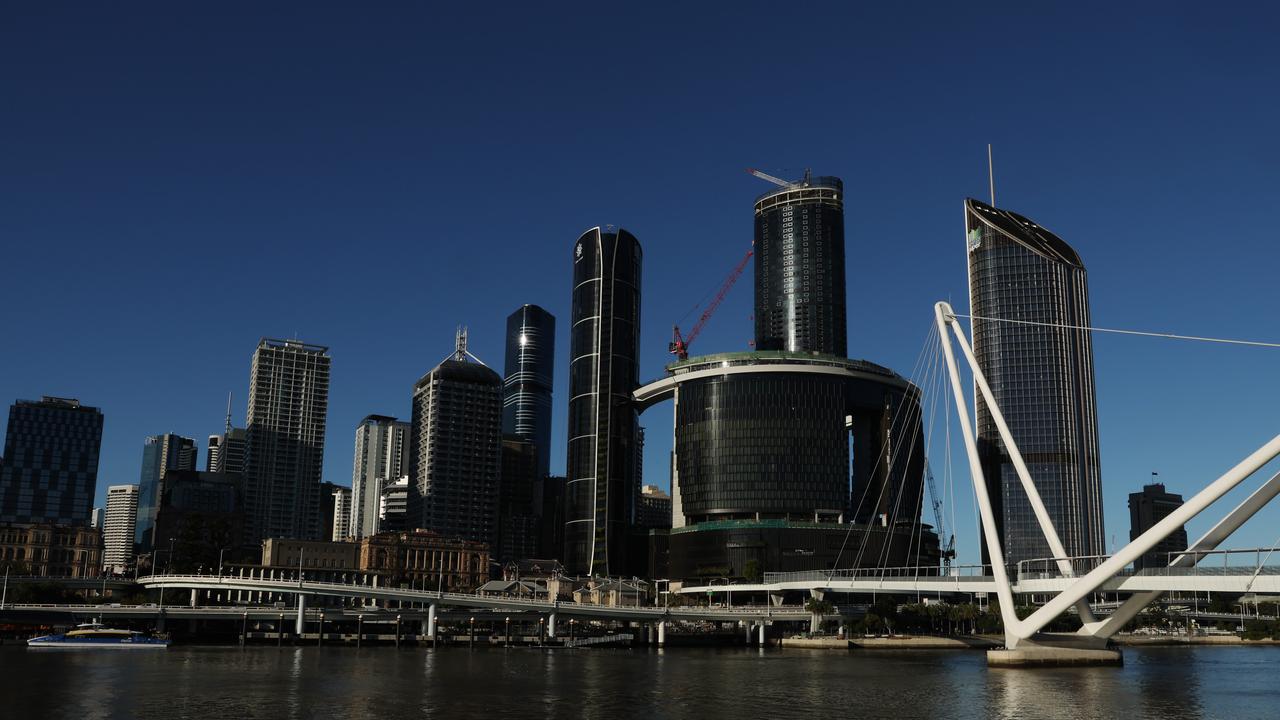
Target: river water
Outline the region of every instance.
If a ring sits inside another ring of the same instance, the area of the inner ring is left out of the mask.
[[[541,650],[534,648],[439,649],[347,648],[172,648],[166,651],[33,651],[14,645],[0,647],[0,675],[5,699],[0,718],[216,718],[343,718],[389,720],[393,718],[683,718],[747,720],[758,717],[937,718],[1280,718],[1280,647],[1126,648],[1124,668],[1011,670],[987,668],[981,651],[831,651],[686,648]]]

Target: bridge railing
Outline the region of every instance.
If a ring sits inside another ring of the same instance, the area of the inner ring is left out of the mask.
[[[945,570],[937,566],[913,566],[878,568],[857,568],[784,572],[780,573],[764,572],[764,583],[769,584],[789,582],[805,582],[839,580],[860,580],[909,579],[921,582],[936,582],[940,583],[953,582],[958,578],[980,578],[989,577],[984,565],[959,565]]]
[[[1132,576],[1185,576],[1208,575],[1228,576],[1271,575],[1280,574],[1280,565],[1270,566],[1266,564],[1280,548],[1266,548],[1225,549],[1195,552],[1177,551],[1160,554],[1163,565],[1138,569],[1131,565],[1116,574],[1117,577]],[[1059,579],[1065,576],[1058,564],[1062,559],[1071,563],[1072,577],[1082,577],[1112,556],[1096,555],[1058,558],[1041,558],[1018,561],[1015,576],[1019,580]],[[1170,568],[1169,563],[1184,555],[1190,555],[1194,561],[1191,565]],[[1273,558],[1280,564],[1280,554]]]

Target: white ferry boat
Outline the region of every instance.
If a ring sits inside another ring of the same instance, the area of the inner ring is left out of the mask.
[[[42,636],[28,640],[29,648],[86,649],[163,649],[168,647],[170,641],[166,638],[150,637],[143,633],[129,630],[108,628],[99,623],[79,624],[75,629],[65,633]]]

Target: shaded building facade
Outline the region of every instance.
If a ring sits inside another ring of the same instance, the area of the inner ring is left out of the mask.
[[[523,438],[535,446],[537,453],[536,474],[546,476],[550,471],[552,405],[552,393],[554,372],[555,317],[537,305],[523,305],[507,318],[503,400],[503,433]]]
[[[1141,492],[1128,494],[1128,503],[1130,514],[1130,541],[1134,540],[1180,507],[1184,502],[1181,495],[1167,492],[1162,482],[1145,485]],[[1172,554],[1184,551],[1189,547],[1186,526],[1182,526],[1133,562],[1136,570],[1167,567],[1174,558]]]
[[[635,503],[639,492],[637,469],[637,412],[630,402],[630,394],[639,384],[638,353],[639,348],[642,252],[638,239],[625,230],[607,232],[598,227],[586,231],[573,246],[573,280],[570,347],[565,545],[563,561],[569,573],[597,575],[623,574],[644,571],[628,563],[628,534],[634,522]]]
[[[9,565],[13,573],[42,577],[87,578],[100,577],[102,570],[102,534],[85,525],[74,526],[40,523],[18,523],[0,522],[0,562]]]
[[[538,543],[538,531],[539,519],[535,505],[535,494],[537,490],[539,454],[536,444],[517,436],[504,436],[502,444],[501,485],[499,504],[499,530],[495,553],[496,560],[504,564],[511,561],[540,557]]]
[[[215,568],[219,560],[230,562],[246,559],[244,526],[243,477],[236,473],[215,473],[181,470],[168,473],[157,511],[154,533],[156,551],[163,559],[155,567],[168,567],[175,571],[188,572]],[[169,546],[173,548],[172,557],[166,558]]]
[[[10,407],[3,457],[0,467],[0,522],[43,523],[72,526],[89,526],[95,494],[104,415],[96,408],[84,406],[77,400],[45,396],[39,401],[19,400]]]
[[[842,181],[836,177],[810,177],[807,172],[803,181],[761,195],[755,202],[755,346],[757,350],[829,354],[843,357],[847,356],[847,334],[843,194]]]
[[[1088,330],[1075,329],[1090,326],[1087,274],[1079,254],[1058,236],[1021,215],[968,198],[965,207],[973,348],[977,363],[985,375],[1068,555],[1075,556],[1100,555],[1105,551],[1092,343]],[[982,396],[976,398],[977,443],[1007,563],[1053,556]],[[983,541],[984,563],[989,558]]]
[[[295,340],[264,339],[253,354],[246,426],[245,486],[246,532],[252,541],[274,536],[318,540],[321,534],[321,484],[330,376],[330,357],[328,348]]]
[[[427,373],[414,385],[410,437],[410,468],[406,529],[424,528],[447,538],[459,538],[492,546],[496,544],[501,462],[502,377],[467,353],[465,331],[459,331],[455,353]]]

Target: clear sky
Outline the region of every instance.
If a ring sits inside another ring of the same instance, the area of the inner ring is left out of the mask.
[[[967,307],[962,199],[987,196],[986,143],[994,143],[998,202],[1055,231],[1079,250],[1089,268],[1095,325],[1278,340],[1276,214],[1280,192],[1280,14],[1265,4],[1117,3],[684,3],[622,10],[607,4],[307,3],[10,3],[0,29],[0,399],[74,396],[106,413],[99,486],[138,481],[143,437],[170,431],[200,439],[221,429],[227,391],[235,392],[234,420],[243,424],[251,354],[260,336],[293,337],[332,347],[333,367],[325,479],[350,483],[354,427],[368,413],[409,416],[411,384],[450,352],[455,325],[469,325],[473,353],[500,369],[505,316],[524,302],[542,305],[558,317],[554,471],[563,470],[571,246],[583,229],[606,223],[628,228],[645,246],[642,377],[660,377],[672,324],[718,285],[751,243],[753,198],[770,187],[742,171],[749,166],[796,178],[807,167],[845,179],[850,353],[908,373],[921,348],[938,298]],[[1172,490],[1191,493],[1280,430],[1280,351],[1103,336],[1095,342],[1108,537],[1127,538],[1126,496],[1157,471]],[[752,333],[748,275],[694,345],[694,353],[745,349]],[[647,412],[646,480],[667,484],[671,408]],[[1279,509],[1246,527],[1235,546],[1273,545]],[[957,522],[962,561],[977,557],[967,492]]]

